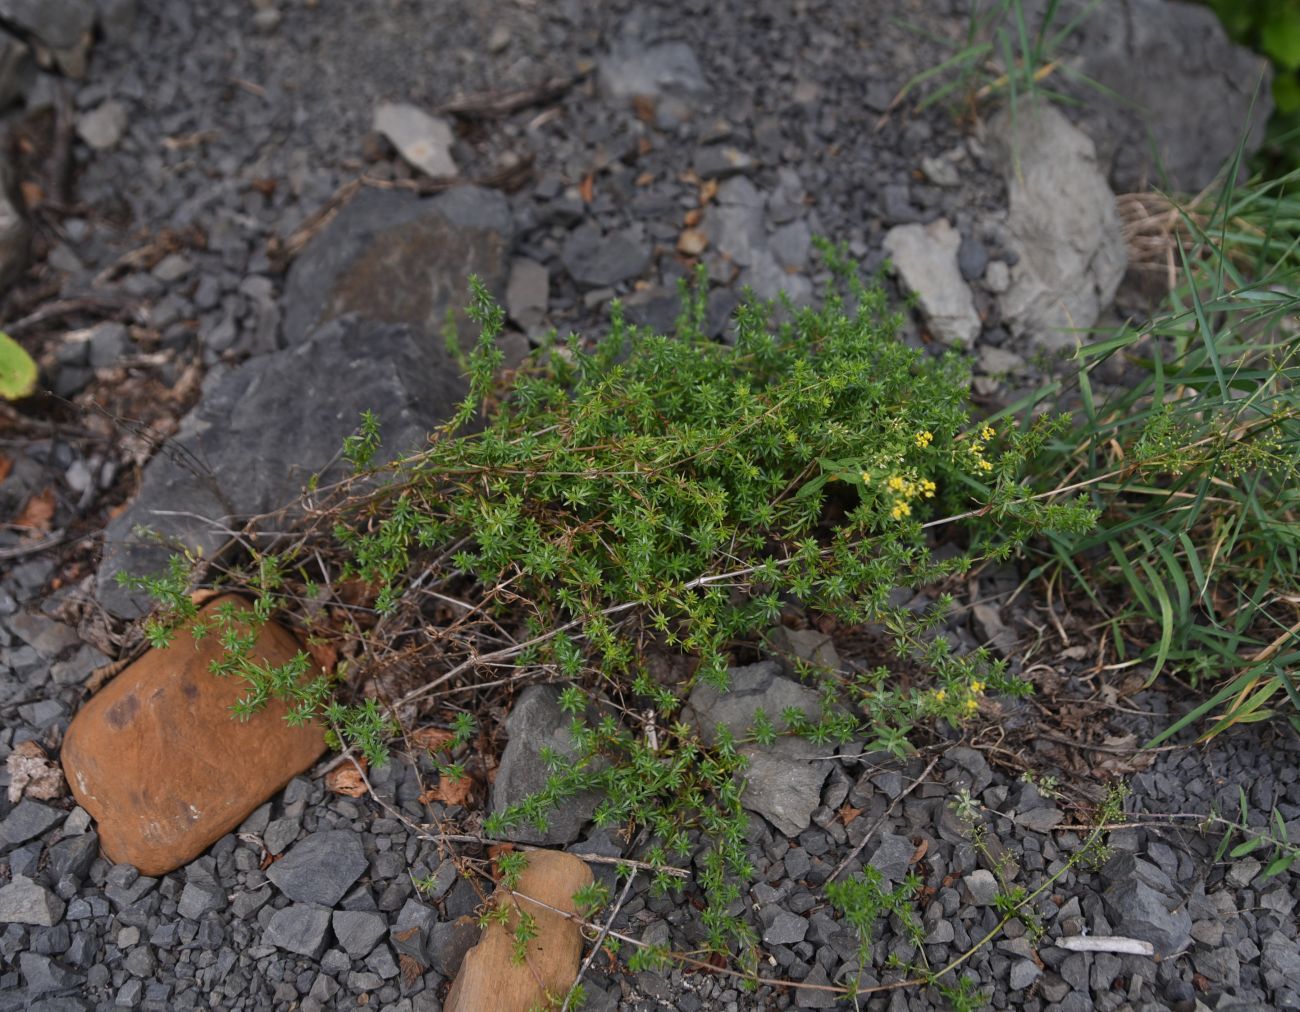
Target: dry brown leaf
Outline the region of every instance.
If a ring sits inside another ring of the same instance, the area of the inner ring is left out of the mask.
[[[35,741],[28,740],[18,744],[9,755],[6,764],[10,779],[8,790],[9,802],[16,804],[25,796],[41,800],[54,800],[66,792],[66,783],[60,766],[49,758],[42,747]]]
[[[693,227],[699,224],[703,216],[701,209],[696,208],[687,211],[684,216],[683,223],[686,227]]]
[[[579,191],[582,198],[585,203],[590,204],[594,198],[594,173],[588,172],[579,185]]]
[[[699,228],[689,228],[680,233],[677,243],[677,250],[681,253],[688,256],[699,256],[708,245],[708,236]]]
[[[41,186],[33,181],[22,181],[20,185],[20,194],[25,207],[29,210],[35,210],[44,200],[45,195]]]
[[[847,827],[851,823],[862,813],[863,809],[855,808],[845,804],[838,810],[838,815],[843,825]]]
[[[928,852],[929,842],[927,839],[922,839],[920,843],[916,848],[908,864],[916,864],[922,860]]]
[[[423,969],[418,961],[413,957],[404,953],[399,956],[399,964],[403,981],[407,987],[412,986],[422,975]]]
[[[447,744],[454,740],[454,735],[452,731],[434,727],[424,727],[410,732],[409,738],[413,746],[435,752],[442,750]]]
[[[634,95],[632,101],[634,113],[639,120],[646,123],[653,123],[656,115],[656,105],[653,97],[645,95]]]
[[[712,201],[717,193],[719,185],[717,179],[710,179],[703,182],[700,187],[700,204],[703,205]]]
[[[449,805],[466,805],[474,783],[472,777],[451,778],[440,775],[438,785],[422,793],[419,798],[420,803],[425,804],[436,801]]]
[[[652,185],[656,178],[654,172],[644,172],[636,177],[635,185],[639,187],[646,187]]]
[[[327,789],[335,793],[351,797],[359,797],[367,794],[367,788],[361,772],[350,761],[332,769],[326,776],[325,781]],[[360,758],[356,761],[364,768],[366,764],[364,758]]]
[[[11,471],[13,466],[12,459],[4,455],[0,455],[0,483],[3,483]]]
[[[15,526],[27,528],[30,534],[48,533],[54,515],[56,502],[53,488],[51,487],[30,497],[14,521]]]

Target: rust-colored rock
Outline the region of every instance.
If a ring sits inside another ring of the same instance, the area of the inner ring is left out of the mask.
[[[325,749],[323,730],[319,725],[290,726],[284,721],[285,705],[275,701],[243,723],[232,718],[230,706],[247,692],[247,684],[238,677],[212,675],[208,663],[222,655],[215,635],[197,640],[183,627],[167,648],[148,651],[83,706],[68,729],[62,749],[62,764],[74,797],[97,820],[102,849],[110,861],[131,863],[146,875],[161,875],[189,861],[242,822],[250,812],[314,762]],[[259,633],[253,657],[272,665],[286,664],[301,648],[294,635],[270,622]],[[227,600],[246,610],[243,600],[228,595],[209,602],[200,612],[201,619]]]
[[[505,925],[493,922],[484,929],[480,942],[466,954],[445,1005],[446,1012],[477,1012],[486,1008],[496,1012],[527,1012],[533,1008],[549,1008],[554,998],[561,1002],[577,976],[583,943],[578,923],[546,907],[577,913],[572,895],[593,881],[591,870],[582,860],[565,852],[527,851],[528,864],[516,887],[518,907],[536,919],[537,934],[528,944],[525,962],[515,963],[513,932],[520,914],[514,909]],[[508,894],[499,889],[490,902],[498,904],[511,902]],[[540,901],[544,906],[529,901],[529,897]]]

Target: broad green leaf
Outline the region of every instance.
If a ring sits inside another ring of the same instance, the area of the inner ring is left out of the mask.
[[[22,347],[5,333],[0,332],[0,397],[11,401],[25,398],[35,392],[38,374],[36,363]]]

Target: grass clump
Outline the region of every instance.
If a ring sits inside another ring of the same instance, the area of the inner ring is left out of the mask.
[[[573,749],[541,756],[550,774],[543,790],[485,821],[489,838],[525,824],[545,825],[549,812],[582,792],[599,791],[598,824],[643,832],[645,861],[656,867],[693,860],[705,898],[703,944],[716,953],[748,947],[752,933],[736,913],[737,881],[747,876],[742,746],[794,733],[824,743],[866,739],[867,747],[905,750],[907,730],[924,718],[964,721],[988,693],[1024,694],[1028,687],[982,651],[959,656],[940,634],[947,599],[921,615],[890,604],[893,589],[926,585],[966,572],[974,559],[1012,552],[1017,541],[1047,528],[1081,532],[1094,520],[1089,506],[1038,498],[1015,477],[1060,426],[1049,421],[1001,432],[970,418],[965,361],[955,353],[936,358],[902,343],[881,289],[864,285],[838,251],[822,250],[840,284],[817,310],[788,311],[787,322],[773,323],[773,307],[750,302],[738,313],[735,346],[715,344],[703,334],[704,284],[689,292],[672,338],[627,325],[615,306],[610,334],[589,348],[576,338],[554,343],[510,375],[500,373],[501,311],[477,285],[473,313],[483,332],[469,360],[471,394],[425,450],[382,469],[366,470],[379,442],[378,421],[369,416],[347,447],[358,476],[316,493],[320,503],[299,539],[249,563],[241,579],[283,614],[324,638],[321,613],[336,617],[335,637],[355,645],[349,669],[387,700],[323,697],[326,673],[289,694],[318,701],[340,742],[379,760],[397,721],[436,695],[528,679],[560,682]],[[699,683],[725,688],[730,665],[759,656],[762,637],[791,605],[851,626],[874,623],[893,648],[893,660],[867,672],[818,671],[823,713],[757,715],[752,736],[708,736],[682,719],[681,703]],[[997,521],[1000,541],[932,555],[932,530],[957,534],[977,515]],[[320,603],[348,587],[365,587],[366,605],[331,610]],[[260,693],[273,695],[279,682],[247,665],[233,667]],[[651,662],[673,658],[668,676]]]

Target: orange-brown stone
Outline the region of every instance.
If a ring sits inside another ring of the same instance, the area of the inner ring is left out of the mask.
[[[196,639],[183,627],[166,648],[149,650],[84,705],[70,725],[62,749],[63,768],[76,801],[97,820],[102,849],[110,861],[131,863],[146,875],[164,874],[192,859],[240,824],[254,809],[313,763],[325,749],[323,729],[314,723],[292,728],[285,721],[286,705],[275,700],[244,722],[233,718],[230,707],[249,690],[243,678],[211,674],[209,663],[223,654],[215,635]],[[301,649],[297,639],[284,628],[270,622],[261,629],[253,649],[253,659],[271,665],[285,664]],[[246,610],[243,600],[228,595],[209,602],[199,613],[202,619],[227,600]]]
[[[566,995],[576,978],[584,945],[578,922],[564,915],[578,913],[573,895],[593,882],[593,875],[586,863],[574,855],[555,851],[527,851],[527,864],[515,888],[517,906],[513,905],[508,894],[498,888],[490,903],[512,905],[506,925],[495,921],[487,925],[478,944],[467,953],[444,1005],[446,1012],[477,1012],[486,1008],[497,1012],[528,1012],[532,1009],[550,1007],[551,997]],[[514,930],[521,910],[535,918],[537,933],[527,944],[524,961],[515,961]]]

